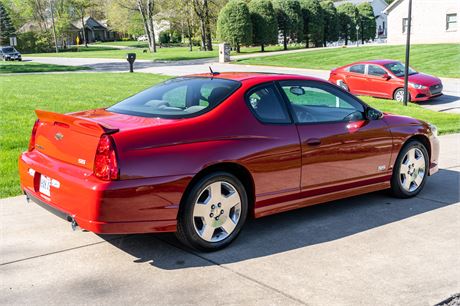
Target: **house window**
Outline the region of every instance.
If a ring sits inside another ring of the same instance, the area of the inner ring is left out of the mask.
[[[402,33],[407,33],[408,25],[408,18],[403,18],[402,21]]]
[[[446,17],[446,30],[449,31],[456,31],[457,29],[457,14],[455,13],[453,14],[447,14]]]

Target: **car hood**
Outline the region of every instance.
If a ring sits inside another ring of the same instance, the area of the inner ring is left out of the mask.
[[[173,119],[151,118],[142,117],[116,113],[107,111],[106,109],[93,109],[95,110],[90,110],[72,113],[68,115],[89,119],[89,120],[97,122],[106,127],[111,128],[119,129],[120,131],[124,131],[148,127],[165,125],[174,123],[182,119]]]
[[[442,83],[440,79],[436,77],[429,75],[421,73],[417,73],[415,74],[409,75],[409,82],[425,86],[431,86]],[[404,78],[405,77],[401,77],[402,81]]]

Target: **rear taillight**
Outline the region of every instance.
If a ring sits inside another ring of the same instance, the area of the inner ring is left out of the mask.
[[[39,126],[39,120],[37,119],[33,127],[31,136],[28,149],[29,152],[33,150],[35,147],[36,134],[38,126]]]
[[[112,137],[105,134],[101,136],[97,149],[94,164],[94,175],[99,178],[103,180],[114,180],[118,179],[119,175],[116,153],[114,143]]]

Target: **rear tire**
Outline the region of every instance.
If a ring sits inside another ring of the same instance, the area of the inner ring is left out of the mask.
[[[427,150],[423,144],[418,141],[413,140],[404,145],[399,154],[396,160],[391,181],[391,191],[393,195],[399,198],[407,198],[416,196],[423,188],[425,184],[429,169],[429,156]]]
[[[216,172],[207,175],[194,184],[190,191],[185,196],[181,208],[179,212],[176,235],[181,242],[195,249],[202,251],[215,251],[223,248],[229,245],[239,234],[245,222],[248,211],[248,202],[246,190],[243,185],[236,177],[229,173],[223,172]]]

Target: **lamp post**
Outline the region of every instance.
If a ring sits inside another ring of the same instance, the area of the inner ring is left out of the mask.
[[[360,27],[358,23],[356,26],[356,46],[359,47],[359,31]]]
[[[408,100],[410,96],[410,94],[408,90],[408,73],[409,69],[410,53],[410,44],[411,26],[412,4],[412,0],[409,0],[408,17],[408,21],[406,33],[407,37],[406,38],[406,48],[405,61],[404,82],[404,97],[403,102],[404,106],[407,106]]]

